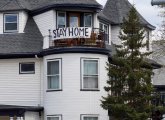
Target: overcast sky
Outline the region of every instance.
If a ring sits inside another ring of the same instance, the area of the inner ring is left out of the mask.
[[[128,0],[131,2],[129,3],[134,3],[136,8],[139,12],[148,22],[157,27],[160,26],[161,22],[161,19],[158,15],[160,11],[160,9],[159,9],[155,6],[151,6],[151,0]],[[105,5],[105,4],[107,0],[97,0],[100,4]]]

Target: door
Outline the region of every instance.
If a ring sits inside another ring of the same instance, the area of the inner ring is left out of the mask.
[[[69,13],[69,27],[80,27],[80,13]]]

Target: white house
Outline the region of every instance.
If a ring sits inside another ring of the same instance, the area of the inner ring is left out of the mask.
[[[126,16],[132,5],[126,0],[108,0],[104,8],[94,0],[0,0],[0,120],[109,120],[107,111],[100,107],[100,103],[101,97],[106,95],[104,88],[107,79],[108,79],[105,67],[112,53],[114,44],[119,44],[118,34],[122,23],[122,18]],[[140,20],[146,31],[146,40],[149,44],[150,34],[154,27],[150,24],[139,14]],[[148,43],[147,51],[150,47]]]

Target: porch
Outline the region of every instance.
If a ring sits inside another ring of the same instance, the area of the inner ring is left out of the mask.
[[[72,36],[66,35],[67,33],[64,33],[66,36],[62,36],[61,38],[60,34],[61,36],[61,32],[60,32],[59,38],[55,39],[55,37],[51,34],[55,31],[50,31],[49,29],[49,40],[48,38],[49,44],[49,48],[52,48],[57,47],[55,48],[62,47],[73,47],[77,46],[82,47],[90,47],[101,48],[105,48],[105,44],[108,43],[109,39],[109,34],[106,33],[97,28],[89,28],[91,29],[87,31],[88,34],[86,36],[84,35],[85,31],[82,30],[86,27],[79,27],[74,29],[80,29],[81,32],[84,32],[82,34],[78,31],[75,32],[76,35],[75,36],[73,32],[72,35]],[[65,28],[65,32],[66,30],[68,28]],[[68,34],[70,34],[69,32]],[[57,34],[56,36],[58,36]]]

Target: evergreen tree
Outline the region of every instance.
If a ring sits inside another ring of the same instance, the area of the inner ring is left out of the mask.
[[[109,111],[109,115],[113,117],[114,120],[146,120],[151,116],[152,112],[152,106],[151,104],[153,88],[151,81],[152,69],[150,65],[144,60],[147,56],[151,54],[152,53],[146,52],[141,52],[140,49],[146,47],[147,44],[143,42],[144,36],[144,30],[139,21],[139,19],[135,8],[133,7],[132,7],[126,19],[123,19],[123,23],[121,27],[121,31],[119,37],[121,40],[122,44],[117,46],[116,47],[116,53],[112,58],[113,64],[109,63],[107,63],[107,67],[109,79],[107,82],[108,85],[105,87],[105,91],[109,94],[105,97],[105,95],[102,100],[102,107],[107,110]]]

